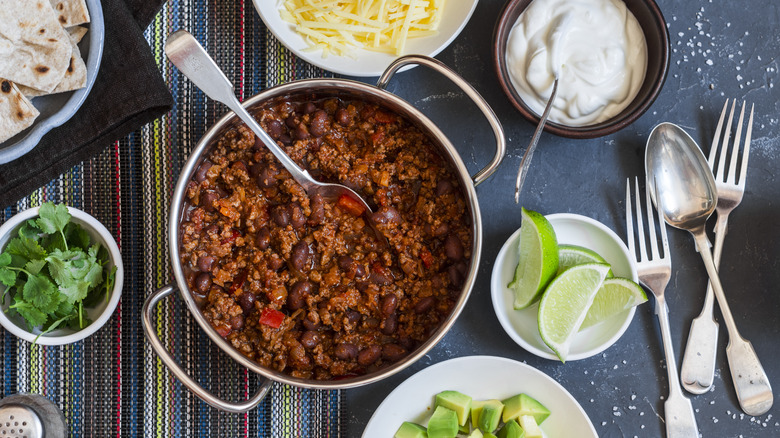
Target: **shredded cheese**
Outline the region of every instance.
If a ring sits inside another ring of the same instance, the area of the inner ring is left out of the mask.
[[[281,18],[295,26],[296,31],[304,37],[308,45],[307,51],[322,50],[323,58],[331,53],[341,56],[349,56],[354,58],[356,49],[363,49],[397,55],[402,55],[405,50],[407,39],[436,35],[445,0],[284,0],[284,8],[279,10]]]

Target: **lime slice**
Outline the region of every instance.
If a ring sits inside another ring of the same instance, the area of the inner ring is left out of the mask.
[[[558,248],[559,250],[559,261],[558,270],[556,275],[560,275],[565,270],[576,265],[588,263],[598,263],[609,264],[601,255],[590,249],[581,246],[568,244],[560,244]],[[611,268],[606,278],[614,277]]]
[[[508,286],[514,293],[515,297],[514,304],[514,309],[523,309],[538,301],[542,292],[556,274],[558,267],[558,248],[557,241],[553,227],[543,215],[523,208],[519,247],[519,262],[512,281]]]
[[[647,297],[645,291],[637,284],[629,279],[616,277],[605,279],[595,298],[580,328],[582,330],[605,320],[623,311],[647,301]]]
[[[559,358],[564,363],[568,354],[571,342],[583,321],[610,268],[610,265],[590,263],[578,265],[570,268],[554,279],[547,288],[541,299],[538,312],[538,327],[542,339]]]

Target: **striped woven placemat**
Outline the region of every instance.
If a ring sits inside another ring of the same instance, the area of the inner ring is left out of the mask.
[[[249,2],[170,0],[145,33],[177,104],[171,113],[105,149],[100,155],[77,166],[0,213],[0,220],[5,221],[17,212],[46,201],[63,202],[93,214],[114,234],[123,254],[125,277],[122,299],[112,319],[100,331],[82,342],[62,347],[33,346],[3,330],[0,340],[2,375],[0,391],[4,396],[22,392],[43,394],[63,409],[71,436],[107,436],[334,437],[343,435],[345,417],[342,391],[316,391],[276,384],[259,408],[245,414],[227,414],[211,408],[188,391],[168,372],[145,342],[141,325],[141,306],[148,295],[172,280],[166,227],[170,197],[184,161],[205,130],[226,112],[224,107],[207,99],[177,72],[164,57],[163,48],[167,35],[178,29],[188,29],[204,45],[234,84],[240,100],[265,88],[296,79],[331,75],[293,57],[267,30]],[[164,300],[157,310],[157,335],[181,365],[204,386],[227,400],[241,400],[256,392],[259,379],[214,346],[194,321],[179,297]]]

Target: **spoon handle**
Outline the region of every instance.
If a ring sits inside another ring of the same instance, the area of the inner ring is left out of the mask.
[[[729,366],[737,397],[743,412],[753,416],[758,416],[767,412],[773,404],[773,395],[770,383],[767,375],[763,368],[751,343],[743,338],[738,331],[724,294],[717,270],[708,246],[703,225],[691,230],[706,268],[725,323],[729,334],[729,344],[727,348],[727,355]]]
[[[531,161],[533,155],[539,140],[542,131],[547,119],[557,93],[558,83],[558,79],[557,76],[554,82],[551,95],[543,112],[542,116],[532,137],[531,141],[524,154],[517,174],[515,192],[515,203],[519,203],[519,198]]]
[[[235,96],[233,85],[197,40],[188,31],[180,30],[171,34],[166,41],[165,50],[166,54],[173,64],[200,89],[209,97],[226,105],[261,139],[264,144],[291,174],[294,179],[307,191],[316,183],[310,175],[289,157],[263,129],[241,104]]]

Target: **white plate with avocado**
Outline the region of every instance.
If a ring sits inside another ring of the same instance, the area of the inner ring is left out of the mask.
[[[545,374],[528,365],[506,358],[487,356],[470,356],[453,359],[430,366],[410,377],[389,394],[377,409],[365,428],[362,437],[367,438],[391,437],[404,421],[425,425],[432,412],[435,395],[443,391],[452,390],[471,396],[475,400],[504,399],[523,393],[532,397],[548,409],[550,414],[541,425],[545,437],[563,437],[594,438],[598,436],[591,422],[580,405],[565,388]]]

